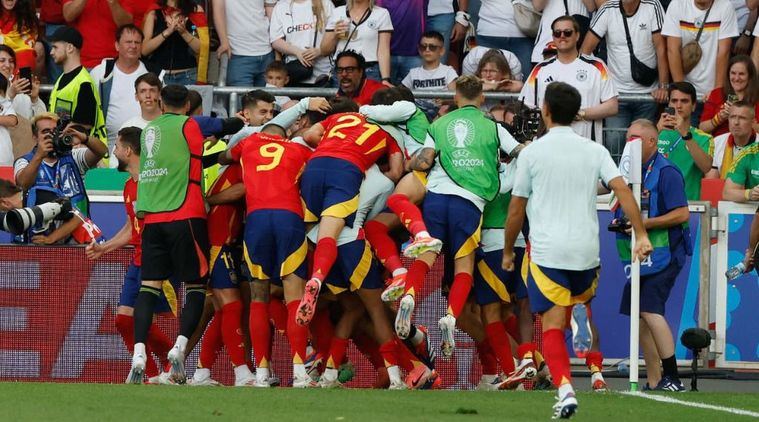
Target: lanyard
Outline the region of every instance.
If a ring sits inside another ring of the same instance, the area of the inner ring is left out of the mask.
[[[59,172],[55,170],[55,176],[51,174],[51,171],[49,166],[43,162],[42,164],[41,162],[41,167],[46,176],[50,183],[53,188],[59,189],[59,182],[58,178]],[[58,165],[60,161],[58,161],[55,166],[59,166]]]
[[[653,169],[653,167],[657,158],[659,154],[656,154],[647,167],[645,174],[643,178],[642,186],[644,186],[648,176],[649,176]]]
[[[681,135],[676,142],[672,145],[670,147],[664,155],[667,159],[671,153],[679,144],[683,139]]]

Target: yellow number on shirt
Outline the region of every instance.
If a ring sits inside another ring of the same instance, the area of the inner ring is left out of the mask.
[[[326,137],[336,137],[340,139],[345,139],[346,135],[339,130],[343,129],[350,128],[360,125],[362,121],[358,116],[352,115],[344,115],[337,119],[337,124],[330,131]],[[380,129],[377,125],[367,123],[363,123],[363,127],[365,130],[355,141],[356,144],[361,145],[372,135]]]
[[[275,143],[270,143],[264,145],[260,147],[259,152],[261,156],[266,158],[270,158],[273,160],[269,163],[256,166],[256,171],[267,171],[272,169],[276,167],[280,164],[285,149],[282,145]]]

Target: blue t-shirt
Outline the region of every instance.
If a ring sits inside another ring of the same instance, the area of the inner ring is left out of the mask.
[[[390,15],[394,30],[391,39],[391,54],[394,56],[419,56],[418,45],[422,34],[426,31],[425,24],[427,12],[427,5],[428,1],[422,0],[377,0],[375,4],[387,9]]]

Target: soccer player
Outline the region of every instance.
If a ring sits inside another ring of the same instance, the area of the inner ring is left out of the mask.
[[[123,196],[127,217],[123,227],[114,237],[104,243],[93,242],[86,247],[86,254],[89,259],[96,260],[104,254],[128,245],[135,246],[134,255],[127,271],[119,300],[119,305],[116,311],[115,324],[117,329],[130,353],[133,353],[134,339],[134,306],[140,287],[141,248],[142,220],[135,216],[135,206],[137,199],[137,182],[139,175],[140,147],[140,128],[127,127],[120,130],[115,143],[114,154],[118,161],[118,171],[128,171],[130,176],[125,183]],[[151,351],[158,357],[162,368],[169,367],[166,355],[172,346],[171,342],[155,322],[150,325],[146,355],[150,356]],[[152,357],[148,357],[145,372],[148,377],[148,383],[169,383],[168,372],[159,371]],[[162,294],[160,301],[156,308],[156,313],[164,313],[172,311],[166,296]],[[167,282],[163,287],[173,294],[173,286]]]
[[[306,357],[307,329],[295,323],[295,311],[303,294],[304,283],[307,270],[306,259],[307,248],[303,210],[298,187],[301,174],[312,151],[305,143],[287,140],[284,128],[268,123],[261,132],[244,139],[219,157],[221,165],[236,161],[241,163],[246,192],[247,213],[244,238],[245,246],[245,258],[253,278],[250,317],[250,326],[256,365],[256,387],[269,387],[270,343],[270,327],[268,317],[259,317],[268,314],[269,280],[281,279],[288,311],[287,333],[291,348],[293,363],[293,387],[308,387],[312,385],[304,364]]]
[[[484,100],[481,80],[473,76],[463,76],[457,79],[455,97],[458,109],[435,121],[431,126],[423,149],[411,159],[410,169],[421,171],[431,170],[428,178],[427,191],[423,204],[424,218],[418,208],[408,201],[400,200],[391,205],[409,231],[414,235],[414,240],[403,253],[416,258],[407,275],[405,290],[395,322],[396,331],[402,339],[408,336],[415,304],[414,295],[421,289],[425,276],[437,258],[444,241],[449,255],[454,259],[454,275],[446,315],[440,319],[439,326],[442,332],[441,353],[450,357],[455,347],[454,335],[456,319],[461,312],[469,294],[473,283],[474,254],[480,239],[480,222],[485,204],[495,198],[499,191],[498,154],[500,149],[515,157],[523,147],[504,129],[482,113],[479,108]]]
[[[580,109],[581,99],[578,90],[566,83],[555,82],[548,85],[541,114],[549,133],[525,148],[520,155],[506,225],[502,267],[509,272],[514,270],[514,243],[523,225],[526,213],[530,223],[529,241],[530,245],[528,276],[526,282],[532,311],[542,314],[543,334],[543,352],[554,382],[558,389],[558,401],[554,406],[554,418],[570,418],[575,412],[578,405],[571,382],[569,359],[564,336],[567,310],[571,305],[588,303],[595,294],[600,260],[597,215],[595,207],[598,179],[615,192],[636,233],[636,245],[633,252],[638,259],[644,259],[652,250],[639,210],[630,191],[608,152],[603,146],[578,135],[569,127]]]
[[[205,204],[201,185],[202,171],[201,159],[204,139],[196,122],[185,115],[189,107],[187,87],[169,84],[161,90],[163,115],[148,124],[141,136],[140,175],[138,185],[137,217],[144,215],[145,223],[142,239],[143,260],[142,283],[135,306],[135,343],[130,382],[141,383],[146,361],[145,343],[156,302],[159,298],[161,285],[170,278],[186,284],[186,295],[181,316],[179,335],[167,358],[171,363],[171,379],[180,384],[186,382],[184,363],[187,341],[194,331],[202,314],[205,298],[205,287],[208,276],[208,255],[209,246]]]
[[[350,100],[343,98],[335,98],[332,103],[332,114],[324,121],[313,126],[305,133],[304,138],[309,144],[318,146],[305,168],[300,190],[307,210],[306,222],[319,222],[320,227],[313,262],[313,271],[310,279],[306,284],[304,295],[298,310],[298,323],[305,325],[309,323],[315,311],[317,298],[322,283],[337,258],[336,238],[345,226],[352,227],[359,200],[359,191],[366,170],[384,155],[388,158],[388,171],[383,173],[394,182],[400,178],[403,170],[403,155],[395,140],[379,126],[368,121],[363,115],[359,114],[357,105]]]

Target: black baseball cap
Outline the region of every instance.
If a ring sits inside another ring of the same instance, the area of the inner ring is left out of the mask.
[[[79,31],[72,27],[65,26],[56,30],[50,39],[50,42],[66,42],[71,44],[78,49],[82,49],[83,40],[81,35]]]

